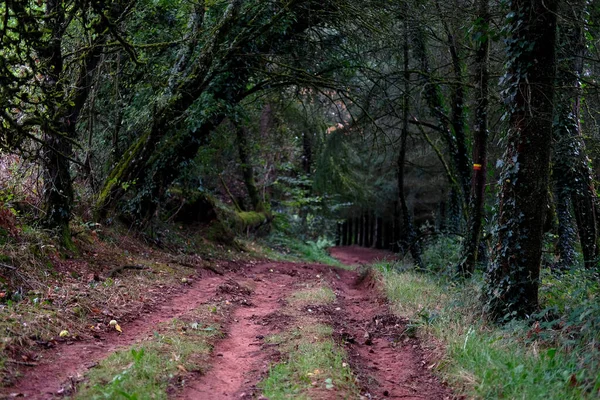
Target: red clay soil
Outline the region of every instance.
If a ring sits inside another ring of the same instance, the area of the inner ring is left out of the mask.
[[[372,277],[368,276],[364,279],[359,279],[351,274],[342,274],[342,282],[336,286],[341,309],[344,311],[345,317],[336,319],[336,332],[345,344],[354,369],[362,383],[363,394],[370,399],[449,399],[454,397],[449,389],[440,383],[439,379],[431,374],[419,342],[404,335],[406,322],[390,313],[385,299],[381,297],[376,288]]]
[[[160,308],[123,326],[123,335],[110,334],[101,340],[74,343],[45,351],[40,365],[23,370],[24,376],[16,385],[1,392],[8,396],[18,393],[32,399],[49,399],[59,397],[60,389],[75,375],[83,373],[86,369],[119,347],[128,346],[148,336],[157,323],[173,318],[195,308],[219,294],[223,296],[233,295],[228,288],[251,288],[244,296],[245,302],[236,309],[227,328],[227,336],[215,346],[212,357],[212,368],[203,376],[191,374],[185,379],[185,390],[175,394],[176,398],[205,400],[262,398],[255,385],[267,374],[270,363],[277,361],[277,350],[261,340],[267,335],[288,328],[290,323],[279,311],[285,300],[300,284],[326,279],[338,296],[335,315],[324,309],[323,318],[334,326],[336,336],[349,354],[349,363],[359,380],[362,396],[371,399],[451,399],[454,395],[428,370],[418,341],[403,336],[405,322],[391,315],[370,276],[359,276],[357,272],[342,270],[323,265],[296,263],[250,263],[242,269],[222,276],[205,275],[202,279],[196,279],[186,292],[170,299]],[[346,264],[367,264],[377,259],[393,257],[391,253],[356,247],[333,248],[331,253]],[[333,391],[328,398],[337,398]]]
[[[66,341],[55,348],[41,350],[37,366],[22,370],[23,376],[16,385],[0,390],[0,396],[13,397],[23,397],[31,399],[50,399],[58,397],[77,380],[79,375],[109,354],[122,347],[127,347],[150,335],[157,324],[187,313],[210,299],[214,295],[216,286],[224,279],[203,270],[204,278],[193,280],[191,285],[181,293],[176,296],[166,300],[162,305],[153,309],[143,311],[139,318],[122,325],[123,333],[112,332],[100,336],[94,340],[87,340],[78,342]]]
[[[335,247],[330,249],[330,254],[344,264],[349,265],[364,265],[373,263],[377,261],[388,260],[392,260],[396,258],[396,254],[388,251],[356,246],[345,246],[343,247]]]
[[[294,279],[291,274],[282,273],[281,268],[284,264],[263,264],[236,281],[241,286],[254,288],[251,299],[251,305],[246,307],[240,307],[235,311],[226,338],[216,345],[213,352],[213,361],[211,369],[204,376],[192,377],[183,391],[176,397],[182,399],[206,399],[237,398],[251,396],[255,388],[249,387],[244,393],[243,388],[250,383],[255,383],[268,367],[268,353],[263,350],[263,343],[261,339],[272,332],[271,326],[264,322],[266,317],[281,307],[282,302],[290,293],[294,285]],[[292,264],[292,269],[298,267]]]

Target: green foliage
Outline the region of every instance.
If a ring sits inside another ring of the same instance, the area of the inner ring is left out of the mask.
[[[335,244],[326,238],[322,237],[318,238],[317,241],[302,241],[296,238],[290,236],[286,236],[280,233],[272,233],[266,240],[268,245],[289,258],[294,259],[298,259],[310,262],[316,262],[336,266],[342,266],[339,261],[330,256],[326,250]]]
[[[548,273],[544,274],[542,288],[542,305],[547,308],[529,321],[514,321],[503,326],[490,325],[482,318],[479,301],[484,286],[480,276],[460,284],[450,283],[445,278],[406,270],[401,273],[390,267],[381,269],[387,294],[397,313],[410,319],[409,329],[416,329],[426,341],[430,336],[443,343],[446,353],[438,372],[469,397],[488,398],[567,399],[595,398],[600,388],[600,353],[594,344],[598,341],[600,316],[596,298],[598,286],[596,276],[584,271],[558,276]]]
[[[448,275],[452,275],[456,272],[455,270],[461,258],[462,244],[462,238],[458,236],[439,235],[425,245],[423,251],[422,259],[426,269],[431,272],[436,273],[443,273]]]
[[[273,228],[286,235],[300,237],[309,240],[317,240],[321,237],[333,237],[339,211],[350,204],[341,202],[337,197],[315,195],[311,193],[312,180],[305,176],[294,177],[281,176],[275,183],[278,197],[282,199],[274,208],[276,212]]]

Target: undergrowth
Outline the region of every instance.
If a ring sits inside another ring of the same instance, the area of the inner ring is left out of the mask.
[[[418,272],[405,267],[401,269],[390,263],[379,264],[384,288],[395,312],[410,319],[409,328],[419,332],[427,346],[441,359],[437,370],[451,385],[469,397],[482,398],[539,399],[570,399],[597,398],[600,393],[600,351],[598,345],[600,341],[600,305],[598,301],[598,280],[595,274],[580,269],[560,274],[544,269],[540,293],[541,311],[524,321],[511,321],[503,325],[487,323],[481,311],[480,297],[483,284],[481,273],[468,282],[458,283],[438,272],[448,266],[445,257],[431,257],[440,263],[428,267],[437,274]],[[444,244],[439,244],[429,251],[437,253],[444,250]],[[455,248],[446,248],[449,253]]]
[[[98,333],[110,330],[109,321],[114,319],[123,322],[139,316],[140,309],[185,286],[190,278],[195,278],[197,270],[217,259],[226,261],[249,257],[219,244],[207,243],[183,227],[175,225],[163,230],[160,244],[143,233],[133,234],[121,226],[104,227],[98,224],[76,221],[71,225],[78,254],[63,250],[49,232],[20,224],[17,234],[7,236],[0,243],[0,330],[3,334],[0,343],[0,376],[3,386],[11,385],[18,376],[18,364],[37,362],[38,346],[54,346],[57,342],[88,338]],[[58,336],[63,331],[69,332],[66,337]]]

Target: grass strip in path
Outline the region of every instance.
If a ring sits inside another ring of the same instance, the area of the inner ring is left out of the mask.
[[[209,356],[214,343],[223,337],[223,327],[232,309],[232,304],[218,303],[204,304],[186,315],[159,325],[151,337],[136,345],[115,352],[89,370],[85,381],[78,389],[73,399],[166,399],[168,393],[176,390],[184,384],[187,376],[192,372],[204,373],[209,367]]]
[[[345,351],[333,340],[333,328],[325,323],[312,311],[328,307],[333,307],[337,297],[330,288],[322,283],[310,284],[305,288],[292,293],[288,300],[288,306],[282,311],[293,317],[293,328],[265,339],[265,343],[278,345],[281,353],[281,361],[271,367],[267,376],[258,386],[269,400],[288,399],[359,398],[359,393],[354,376],[347,362]]]

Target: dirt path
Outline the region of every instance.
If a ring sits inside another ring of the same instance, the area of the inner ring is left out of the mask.
[[[186,291],[168,300],[159,308],[123,326],[123,335],[109,334],[95,341],[85,341],[62,345],[44,352],[40,365],[23,370],[24,376],[15,387],[3,389],[0,393],[7,397],[18,394],[31,399],[50,399],[60,397],[61,390],[70,380],[116,349],[134,344],[148,336],[157,324],[183,314],[214,298],[218,288],[231,284],[246,291],[247,304],[238,306],[230,319],[226,337],[216,344],[212,357],[212,368],[203,376],[190,374],[186,379],[185,389],[175,396],[179,399],[211,399],[256,398],[260,396],[255,385],[267,374],[270,362],[277,361],[277,350],[265,344],[262,340],[265,336],[289,328],[285,316],[278,314],[286,299],[300,284],[315,283],[323,279],[336,291],[343,318],[324,317],[326,321],[334,326],[336,336],[349,354],[351,365],[360,381],[361,391],[366,398],[439,399],[452,398],[451,394],[428,370],[417,341],[403,336],[405,322],[391,315],[369,276],[361,281],[357,273],[316,264],[288,263],[256,263],[245,266],[242,270],[221,276],[207,275],[195,280]],[[375,260],[394,256],[389,253],[356,247],[333,248],[331,254],[347,264],[367,264]]]
[[[224,279],[204,270],[191,284],[176,296],[166,300],[163,304],[152,309],[143,310],[139,318],[128,323],[122,324],[123,330],[122,334],[115,332],[102,334],[94,340],[77,342],[67,341],[61,343],[55,348],[40,350],[38,366],[22,370],[23,376],[14,387],[4,388],[0,391],[0,396],[15,397],[23,397],[31,399],[50,399],[61,395],[66,387],[70,387],[80,374],[110,353],[120,348],[130,346],[148,336],[152,336],[152,331],[159,323],[167,321],[184,314],[210,299],[214,294],[216,286]]]
[[[227,334],[227,338],[218,343],[213,352],[213,360],[212,367],[205,376],[193,378],[183,391],[176,397],[182,399],[226,399],[250,396],[256,390],[248,384],[254,384],[268,367],[269,358],[267,352],[263,351],[261,339],[273,332],[273,327],[265,322],[265,318],[278,310],[293,288],[293,274],[282,273],[280,267],[286,264],[275,264],[267,263],[259,266],[241,279],[235,281],[240,285],[253,289],[249,305],[238,308],[234,314]]]
[[[444,399],[452,397],[449,390],[443,386],[429,371],[418,340],[410,338],[404,334],[407,322],[391,314],[384,299],[379,296],[372,277],[368,276],[359,283],[348,281],[347,275],[338,287],[340,304],[345,312],[345,317],[336,321],[336,331],[341,339],[346,342],[347,350],[368,398],[373,399],[383,398],[416,400],[421,399]]]

